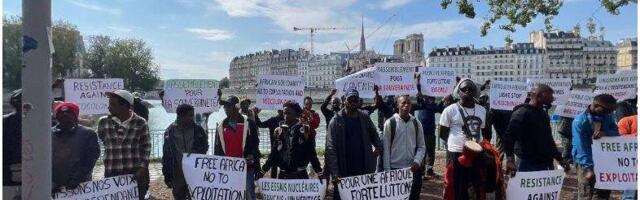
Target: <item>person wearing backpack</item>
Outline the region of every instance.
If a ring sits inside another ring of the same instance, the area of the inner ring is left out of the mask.
[[[383,152],[384,171],[406,168],[410,167],[413,174],[413,182],[409,199],[414,200],[419,199],[422,183],[422,175],[423,171],[420,169],[426,150],[425,140],[421,123],[414,117],[410,114],[412,105],[410,97],[406,95],[398,97],[397,104],[398,113],[394,114],[391,118],[387,119],[383,127],[383,148],[388,150]]]

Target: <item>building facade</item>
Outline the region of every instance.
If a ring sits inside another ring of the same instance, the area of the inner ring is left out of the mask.
[[[299,75],[298,64],[300,60],[308,57],[309,52],[303,49],[296,50],[288,49],[281,50],[264,51],[241,56],[234,57],[230,64],[229,71],[230,88],[237,89],[251,89],[256,87],[256,80],[259,75]]]
[[[584,65],[583,43],[584,39],[572,32],[555,31],[551,32],[538,31],[530,33],[530,42],[533,43],[536,48],[540,48],[546,51],[545,63],[544,64],[545,78],[571,78],[573,84],[584,84],[586,81]]]
[[[449,47],[443,48],[434,48],[429,54],[426,63],[427,67],[440,67],[453,68],[458,76],[462,78],[473,78],[474,70],[474,49],[473,44],[469,46],[450,48]]]
[[[592,37],[583,40],[583,59],[584,68],[583,75],[583,84],[595,84],[597,75],[604,74],[615,74],[617,67],[617,50],[615,46],[609,41],[605,41],[602,37]]]
[[[417,63],[423,63],[424,59],[424,37],[422,33],[417,34],[412,34],[408,35],[405,39],[399,39],[394,42],[394,57],[401,58],[404,62]]]
[[[493,47],[478,49],[474,51],[474,68],[473,80],[479,82],[484,82],[488,80],[515,81],[525,81],[528,79],[539,79],[544,77],[543,73],[544,51],[543,49],[534,48],[533,43],[515,43],[511,47],[503,48],[493,48]]]
[[[308,88],[334,88],[335,86],[334,81],[342,77],[343,77],[345,69],[347,62],[346,54],[334,53],[329,54],[319,55],[312,56],[308,59],[299,60],[299,68],[301,72],[305,79],[305,86]]]
[[[624,70],[637,69],[637,38],[625,38],[627,39],[620,40],[617,44],[617,65],[618,69]]]

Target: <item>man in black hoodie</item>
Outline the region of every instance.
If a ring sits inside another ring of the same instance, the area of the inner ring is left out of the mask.
[[[552,134],[550,123],[550,119],[547,113],[544,109],[544,106],[550,106],[554,99],[552,88],[547,85],[541,84],[536,84],[532,89],[529,102],[515,107],[509,123],[505,137],[505,153],[507,157],[507,173],[514,177],[516,169],[514,154],[518,156],[519,160],[518,164],[517,171],[529,171],[554,170],[553,162],[555,158],[564,168],[566,172],[569,169],[569,164],[562,157],[555,144]]]

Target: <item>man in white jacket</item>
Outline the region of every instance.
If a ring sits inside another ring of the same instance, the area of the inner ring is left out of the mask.
[[[397,104],[398,112],[384,122],[383,141],[384,146],[383,165],[385,171],[410,167],[413,174],[413,181],[410,198],[411,200],[415,200],[419,199],[422,183],[422,170],[419,170],[426,152],[426,148],[422,126],[418,120],[410,114],[412,105],[409,95],[398,97]]]

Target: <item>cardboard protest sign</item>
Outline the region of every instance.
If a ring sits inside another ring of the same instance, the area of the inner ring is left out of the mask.
[[[596,88],[595,93],[604,93],[609,94],[616,98],[619,101],[621,101],[634,98],[637,94],[637,72],[634,70],[628,70],[627,69],[628,73],[624,73],[604,75],[598,75],[596,81]]]
[[[531,90],[535,84],[545,84],[549,86],[554,90],[554,94],[553,95],[555,99],[552,104],[553,105],[562,105],[567,99],[569,95],[572,84],[571,79],[569,78],[560,78],[556,79],[527,79],[527,91],[531,91]]]
[[[319,179],[279,179],[263,178],[258,180],[258,186],[261,190],[263,199],[267,200],[276,199],[317,199],[319,200],[324,199],[326,190],[326,184],[322,184]]]
[[[565,104],[561,104],[555,109],[554,114],[565,117],[573,118],[581,112],[585,111],[588,106],[592,103],[592,101],[596,94],[589,92],[582,91],[572,90],[564,103]]]
[[[304,97],[304,78],[300,76],[265,75],[263,75],[258,78],[256,94],[256,107],[261,109],[272,110],[282,109],[282,106],[285,102],[290,100],[298,103],[302,106]]]
[[[217,199],[238,200],[246,198],[246,180],[247,166],[244,158],[240,158],[195,154],[188,155],[183,153],[182,165],[182,169],[187,183],[189,187],[189,193],[192,199]]]
[[[381,96],[394,95],[410,95],[415,96],[417,93],[417,89],[416,84],[414,80],[415,70],[416,65],[408,63],[375,63],[376,77],[376,83],[379,87],[379,91]]]
[[[364,175],[341,178],[338,187],[341,199],[346,200],[357,200],[361,199],[382,200],[388,200],[409,199],[413,178],[413,174],[409,168],[405,168],[403,169],[399,169]]]
[[[64,81],[65,101],[78,103],[81,115],[90,114],[104,114],[108,113],[108,96],[104,93],[108,92],[112,92],[116,90],[124,89],[123,79],[67,79]]]
[[[340,78],[335,81],[336,89],[336,94],[338,97],[344,95],[347,90],[354,89],[358,91],[361,98],[374,98],[375,94],[374,90],[375,80],[375,68],[367,68],[360,71],[350,75]]]
[[[510,81],[500,81],[492,80],[490,87],[490,108],[500,110],[512,110],[516,106],[524,103],[526,99],[527,95],[527,87],[526,83],[522,82]]]
[[[422,91],[421,91],[424,95],[436,97],[444,97],[452,93],[454,87],[456,83],[456,77],[455,70],[451,68],[435,67],[421,67],[419,72],[420,76],[420,80]]]
[[[591,147],[594,165],[594,172],[596,181],[595,188],[611,190],[636,190],[638,174],[637,167],[638,160],[637,159],[637,137],[627,137],[620,136],[616,137],[603,137],[593,141]]]
[[[137,183],[133,175],[122,175],[99,180],[80,183],[77,188],[60,192],[53,195],[53,200],[67,200],[90,199],[109,199],[132,200],[138,200],[138,192]]]
[[[525,172],[517,172],[515,176],[509,180],[506,195],[508,200],[531,199],[560,199],[560,191],[562,187],[565,175],[565,173],[561,170],[549,170],[545,171]]]
[[[188,104],[194,106],[194,113],[217,112],[219,109],[218,96],[217,91],[219,87],[219,82],[215,80],[205,79],[171,79],[164,82],[164,90],[165,92],[163,102],[163,106],[168,113],[175,113],[178,106],[182,104]]]

